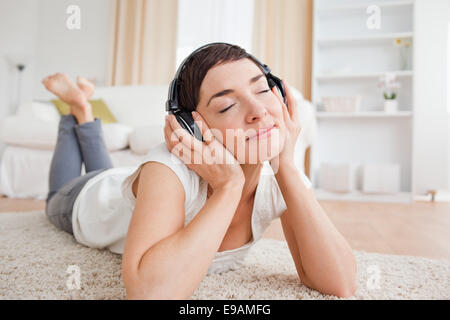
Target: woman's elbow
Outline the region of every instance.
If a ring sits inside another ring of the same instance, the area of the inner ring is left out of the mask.
[[[337,290],[335,295],[339,297],[340,298],[347,298],[352,296],[356,293],[357,287],[357,281],[356,277],[357,273],[355,267],[355,269],[343,283],[341,283]]]
[[[142,279],[132,278],[128,278],[123,276],[123,281],[126,291],[126,300],[174,300],[172,299],[180,300],[186,300],[191,297],[187,296],[182,292],[171,290],[166,286],[147,281],[145,283]]]
[[[356,293],[357,289],[357,275],[356,264],[355,267],[351,270],[341,276],[339,281],[333,286],[333,288],[330,293],[340,298],[347,298],[352,296]]]
[[[335,295],[340,298],[348,298],[354,296],[354,293],[355,295],[357,289],[356,282],[354,283],[349,284],[351,285],[344,286],[340,288],[337,290]]]

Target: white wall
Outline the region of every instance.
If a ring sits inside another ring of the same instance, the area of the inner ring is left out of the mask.
[[[0,121],[8,114],[13,111],[13,103],[16,98],[17,72],[13,65],[8,62],[7,58],[13,58],[21,59],[24,57],[30,57],[35,56],[37,39],[37,22],[38,18],[37,14],[38,6],[38,2],[31,0],[20,0],[14,1],[0,0]],[[22,96],[28,98],[32,96],[32,80],[34,71],[33,66],[29,66],[23,71]],[[4,146],[0,145],[0,153]]]
[[[49,73],[60,72],[66,73],[74,79],[78,74],[90,78],[95,78],[99,85],[104,84],[106,77],[109,15],[111,0],[80,0],[76,1],[70,0],[39,0],[38,23],[39,30],[36,54],[36,72],[34,76],[34,88],[33,92],[35,97],[46,96],[46,91],[39,81]],[[66,26],[66,21],[69,15],[65,9],[72,4],[78,5],[81,10],[81,28],[77,30],[69,30]]]
[[[413,179],[415,194],[424,194],[430,189],[441,189],[449,187],[450,169],[449,163],[450,159],[450,138],[449,117],[447,111],[447,54],[448,24],[450,20],[450,0],[416,0],[414,25],[415,31],[414,38],[415,46],[414,62],[415,72],[414,106],[415,110],[414,119],[414,131],[413,160],[414,174]]]
[[[5,116],[11,113],[16,101],[15,89],[17,82],[17,71],[7,63],[5,56],[11,56],[15,58],[26,57],[27,66],[23,74],[22,89],[22,101],[52,97],[45,90],[40,82],[43,77],[52,73],[59,72],[65,72],[74,79],[78,75],[96,79],[98,85],[105,84],[110,10],[111,2],[107,0],[97,0],[93,1],[85,0],[0,0],[0,123]],[[69,30],[66,26],[66,21],[69,16],[66,12],[68,5],[79,5],[81,12],[81,28],[77,30]],[[0,155],[3,148],[0,144]]]
[[[448,22],[447,35],[447,50],[446,52],[447,60],[446,68],[447,72],[446,83],[446,87],[447,93],[446,91],[447,101],[446,100],[447,108],[447,122],[449,126],[449,133],[450,131],[450,21]],[[450,163],[448,163],[449,169],[448,167],[447,175],[448,173],[447,182],[447,190],[449,190],[450,192]],[[449,161],[447,162],[450,162],[450,138],[449,136],[448,143],[448,148],[447,146]]]

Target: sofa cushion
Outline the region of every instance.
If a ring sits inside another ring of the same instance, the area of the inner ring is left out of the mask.
[[[153,147],[160,143],[165,141],[164,136],[164,125],[150,125],[148,126],[142,126],[135,128],[134,132],[130,133],[129,140],[130,149],[135,153],[141,155],[145,154]]]
[[[40,149],[53,149],[56,143],[56,135],[58,124],[58,122],[50,121],[42,121],[30,115],[25,116],[10,116],[3,120],[1,127],[0,136],[3,143],[8,144],[25,147],[28,147]]]
[[[120,123],[107,123],[102,125],[102,129],[106,147],[107,147],[108,151],[114,151],[123,149],[129,147],[129,135],[135,130],[131,127]]]
[[[95,99],[102,99],[107,105],[116,118],[118,122],[135,128],[143,126],[164,124],[164,117],[166,113],[165,108],[165,103],[167,99],[168,91],[168,85],[135,85],[131,86],[123,86],[101,87],[97,87],[92,98]]]
[[[43,121],[58,122],[61,116],[60,114],[53,104],[48,101],[26,101],[21,104],[18,108],[16,115],[19,116],[24,116],[35,117],[35,118]]]
[[[117,121],[113,114],[111,112],[108,107],[102,99],[96,100],[89,100],[90,105],[91,103],[93,116],[96,118],[100,118],[104,124],[112,123],[116,123]],[[68,104],[60,100],[53,99],[51,101],[55,106],[61,115],[65,115],[69,114],[70,108]]]
[[[9,116],[2,122],[0,132],[0,138],[3,143],[17,146],[41,149],[46,149],[51,150],[55,148],[59,121],[43,121],[31,115]],[[128,136],[134,129],[130,127],[119,123],[102,124],[103,134],[108,151],[113,151],[122,149],[128,147]]]

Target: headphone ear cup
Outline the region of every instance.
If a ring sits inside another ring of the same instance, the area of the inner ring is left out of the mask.
[[[201,141],[204,142],[204,140],[202,136],[201,131],[196,124],[190,112],[183,110],[182,111],[176,112],[174,115],[176,118],[181,127],[187,131],[196,138]]]
[[[277,90],[279,95],[280,95],[281,98],[282,96],[284,100],[284,98],[283,94],[276,82],[271,78],[269,78],[268,81],[269,86],[272,91],[273,87],[276,87]]]
[[[271,74],[268,77],[268,82],[271,90],[275,85],[280,96],[283,100],[287,107],[287,99],[284,86],[281,80],[275,76]]]
[[[276,84],[272,78],[268,78],[268,83],[271,90],[274,86],[276,86]]]

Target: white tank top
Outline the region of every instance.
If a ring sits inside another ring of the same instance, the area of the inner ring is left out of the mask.
[[[150,150],[144,158],[138,167],[126,167],[109,169],[90,179],[83,188],[75,201],[72,218],[74,235],[78,242],[87,246],[95,248],[106,248],[115,253],[122,254],[129,225],[136,201],[132,191],[132,185],[140,171],[143,164],[149,161],[156,161],[166,165],[175,173],[180,180],[185,190],[185,226],[190,222],[205,204],[207,196],[207,182],[190,169],[178,158],[169,151],[165,143],[161,143]],[[286,209],[286,205],[270,166],[267,161],[264,165],[256,191],[251,221],[252,235],[250,242],[236,249],[217,252],[215,257],[209,269],[207,274],[233,270],[241,266],[248,251],[261,237],[273,219],[278,218]],[[307,187],[312,187],[309,179],[301,172],[302,177]]]

